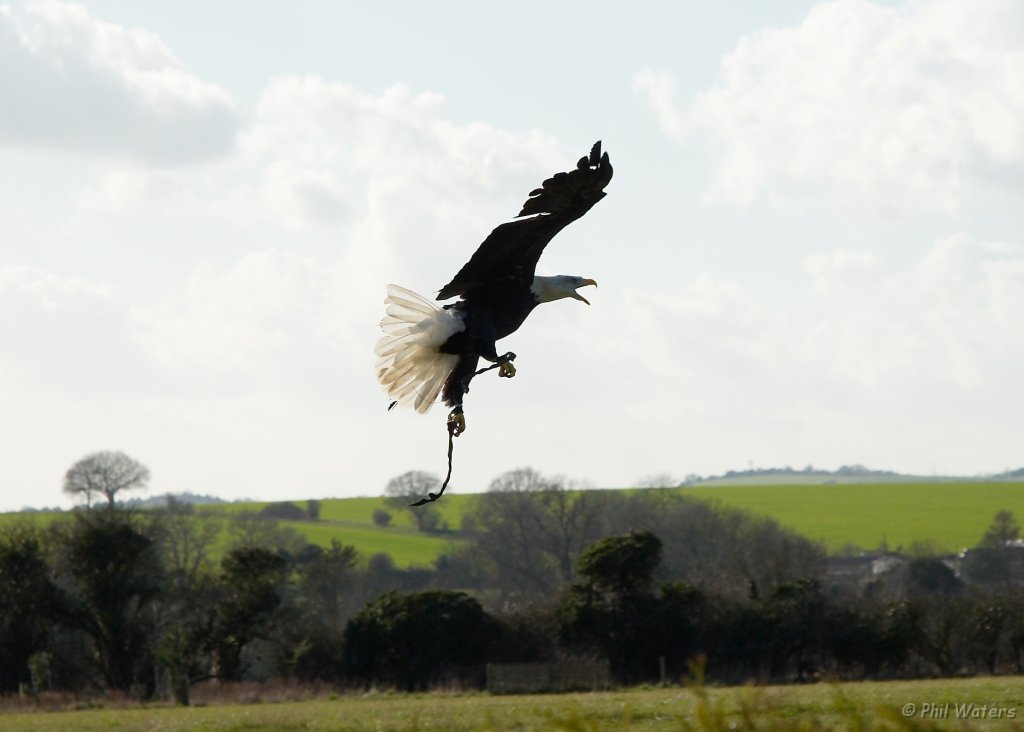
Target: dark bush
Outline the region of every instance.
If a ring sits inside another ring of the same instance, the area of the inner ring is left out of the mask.
[[[293,503],[287,502],[270,503],[259,511],[259,516],[280,520],[287,520],[300,521],[309,519],[309,513]]]
[[[405,690],[425,689],[432,684],[454,681],[475,685],[481,683],[484,666],[498,626],[485,612],[477,600],[461,592],[428,591],[408,594],[389,591],[371,603],[347,624],[344,634],[343,665],[349,680],[361,683],[394,685]]]

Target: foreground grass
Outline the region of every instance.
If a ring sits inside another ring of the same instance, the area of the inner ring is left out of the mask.
[[[743,729],[748,730],[829,729],[862,730],[957,729],[999,730],[1020,728],[1024,713],[1024,677],[1000,677],[983,679],[878,682],[714,689],[644,689],[580,694],[509,696],[432,694],[420,695],[378,694],[340,696],[327,700],[182,708],[165,707],[96,709],[66,712],[0,713],[0,728],[10,732],[26,730],[81,731],[110,730],[175,732],[182,729],[212,732],[314,730],[446,731],[513,730],[520,732],[559,730],[570,732]],[[997,719],[957,718],[957,705],[970,705],[971,714],[997,715]]]

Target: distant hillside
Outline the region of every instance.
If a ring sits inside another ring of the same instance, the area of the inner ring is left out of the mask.
[[[684,494],[772,517],[782,525],[815,540],[822,541],[831,552],[836,553],[853,546],[866,550],[882,548],[892,551],[907,552],[916,544],[929,546],[936,551],[954,553],[977,545],[998,510],[1009,510],[1020,520],[1024,520],[1024,482],[996,481],[946,481],[810,484],[701,484],[680,489]]]
[[[208,495],[201,495],[188,492],[174,494],[168,493],[162,495],[145,498],[134,498],[124,502],[126,506],[134,508],[164,508],[172,501],[181,504],[204,505],[215,505],[228,503],[223,499]]]
[[[833,471],[817,469],[811,465],[799,470],[790,467],[774,468],[753,468],[746,470],[730,470],[722,475],[704,477],[691,474],[681,485],[780,485],[883,483],[901,483],[905,482],[922,483],[967,482],[1001,480],[1024,480],[1024,468],[995,475],[974,477],[962,476],[927,476],[903,474],[888,470],[873,469],[857,464],[843,466]]]
[[[998,510],[1008,510],[1024,522],[1024,481],[928,479],[884,473],[888,480],[869,471],[839,478],[839,472],[798,471],[787,473],[780,470],[760,477],[741,472],[681,487],[626,489],[632,492],[665,490],[770,517],[794,531],[824,543],[831,552],[839,552],[853,545],[868,550],[883,546],[893,551],[910,551],[913,546],[927,544],[939,552],[954,552],[976,545]],[[319,520],[281,520],[280,525],[297,531],[309,542],[323,546],[335,540],[355,547],[364,563],[376,553],[387,553],[399,568],[429,566],[438,558],[466,539],[461,535],[462,519],[480,497],[476,494],[451,493],[436,505],[443,530],[435,533],[417,532],[409,509],[390,507],[382,497],[319,499]],[[196,509],[197,520],[208,518],[227,523],[236,514],[261,512],[270,502],[226,502],[213,499]],[[44,526],[71,516],[70,512],[47,511],[0,514],[0,528],[21,522]],[[389,527],[375,524],[373,514],[382,509],[392,515]],[[295,500],[296,507],[306,507],[306,500]]]

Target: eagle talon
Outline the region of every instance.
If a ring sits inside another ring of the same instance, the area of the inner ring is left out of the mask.
[[[515,376],[516,372],[516,369],[512,363],[516,357],[516,354],[512,352],[507,352],[497,360],[497,364],[499,368],[499,377],[511,378]]]
[[[449,414],[447,422],[448,428],[454,438],[463,433],[466,429],[466,423],[464,414],[461,408],[457,407]]]

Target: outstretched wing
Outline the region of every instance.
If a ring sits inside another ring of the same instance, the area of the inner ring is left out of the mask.
[[[520,280],[526,288],[532,283],[537,262],[546,245],[563,228],[583,215],[607,194],[603,190],[611,180],[613,172],[607,153],[601,154],[601,142],[597,141],[588,155],[579,160],[574,170],[558,173],[543,182],[542,187],[531,192],[516,219],[495,228],[460,271],[438,294],[437,299],[444,300],[459,295],[464,297],[476,289],[509,279]]]

